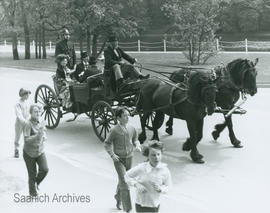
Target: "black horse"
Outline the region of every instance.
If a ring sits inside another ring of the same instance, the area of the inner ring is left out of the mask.
[[[216,100],[217,105],[223,109],[228,110],[232,109],[240,97],[240,93],[247,93],[252,96],[256,94],[257,92],[256,80],[257,72],[255,67],[258,62],[258,57],[253,64],[252,61],[245,59],[237,59],[231,62],[225,67],[216,67],[215,72],[218,78],[217,83],[217,88],[218,88]],[[234,133],[232,119],[231,115],[227,117],[224,116],[225,122],[221,124],[217,124],[214,131],[212,133],[213,138],[216,140],[227,125],[229,131],[229,135],[232,145],[237,148],[242,148],[241,141],[237,139]],[[170,77],[172,81],[177,82],[184,82],[184,77],[188,71],[186,70],[180,70],[173,73]],[[166,132],[172,136],[173,131],[172,127],[173,123],[173,117],[170,117],[166,124]]]
[[[183,149],[187,151],[191,151],[190,155],[193,161],[197,163],[205,163],[202,159],[204,157],[197,151],[197,143],[202,139],[203,121],[206,114],[210,115],[214,112],[216,105],[215,101],[216,97],[216,86],[215,81],[209,73],[200,72],[196,72],[188,79],[187,87],[183,87],[180,85],[175,85],[169,81],[164,81],[157,79],[149,79],[142,87],[137,105],[137,110],[142,112],[141,123],[142,132],[139,136],[139,140],[142,144],[146,139],[146,135],[145,128],[147,119],[152,112],[157,112],[153,124],[153,140],[159,140],[158,135],[159,122],[164,116],[166,114],[175,118],[186,120],[190,136],[186,143],[183,145]]]

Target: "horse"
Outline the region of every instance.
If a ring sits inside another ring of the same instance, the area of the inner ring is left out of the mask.
[[[173,84],[173,82],[165,80],[152,78],[147,80],[140,90],[140,92],[136,107],[138,112],[143,113],[140,117],[142,131],[139,135],[139,140],[142,144],[146,139],[146,132],[145,128],[147,119],[152,112],[157,112],[153,122],[153,136],[152,140],[159,140],[158,135],[158,125],[160,118],[166,114],[175,118],[178,118],[186,121],[189,131],[190,137],[183,146],[183,150],[190,151],[190,155],[192,160],[197,163],[204,163],[203,159],[203,155],[200,154],[197,148],[197,144],[201,139],[203,135],[203,121],[206,114],[211,115],[213,114],[217,104],[215,103],[217,86],[216,88],[215,80],[209,73],[201,72],[196,72],[188,79],[187,87],[183,87],[182,85]]]
[[[215,68],[215,72],[218,78],[217,82],[217,86],[218,90],[216,96],[216,100],[217,106],[223,108],[221,109],[229,110],[233,108],[235,103],[239,100],[241,92],[243,94],[247,93],[253,96],[257,93],[257,88],[256,81],[257,71],[255,67],[258,62],[258,58],[255,59],[255,62],[245,59],[238,58],[232,61],[233,62],[228,63],[226,67],[219,66]],[[217,140],[221,133],[227,125],[229,131],[229,135],[231,143],[235,148],[239,148],[243,147],[240,140],[236,138],[233,128],[232,115],[226,117],[224,113],[225,123],[215,125],[215,129],[212,133],[213,140]],[[188,71],[184,69],[173,72],[170,78],[173,82],[179,83],[184,81],[184,77]],[[172,129],[173,123],[173,117],[170,117],[166,124],[166,132],[170,135],[174,134]]]

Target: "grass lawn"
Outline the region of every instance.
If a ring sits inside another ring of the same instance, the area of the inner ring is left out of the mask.
[[[251,53],[245,54],[247,53],[220,53],[216,56],[210,59],[204,67],[213,67],[222,63],[226,64],[231,61],[237,58],[246,58],[254,60],[255,58],[259,58],[259,62],[257,66],[258,74],[258,79],[257,77],[259,83],[270,83],[270,54],[262,53]],[[153,64],[170,65],[180,65],[178,66],[188,65],[187,61],[181,53],[131,53],[132,56],[137,58],[140,63],[145,67],[159,71],[168,71],[170,72],[176,70],[177,68],[157,66]],[[10,52],[8,53],[4,52],[0,52],[0,67],[11,67],[20,69],[24,69],[36,71],[50,71],[54,72],[56,69],[56,63],[55,65],[53,54],[48,54],[48,59],[37,59],[25,60],[23,59],[14,61]],[[101,63],[98,65],[103,66]],[[21,53],[21,58],[23,58],[22,55]]]

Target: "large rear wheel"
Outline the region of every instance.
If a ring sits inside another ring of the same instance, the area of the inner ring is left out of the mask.
[[[53,129],[57,127],[59,123],[61,115],[60,104],[56,95],[52,88],[46,85],[40,85],[37,89],[35,93],[35,103],[36,103],[42,106],[41,115],[41,116],[46,122],[46,127],[49,129]]]
[[[116,125],[117,122],[115,118],[114,112],[112,108],[107,102],[103,101],[99,101],[93,106],[92,110],[91,119],[93,128],[95,133],[102,143],[105,140],[110,130],[113,125]]]

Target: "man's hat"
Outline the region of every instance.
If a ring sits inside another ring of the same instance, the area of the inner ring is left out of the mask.
[[[19,91],[19,96],[22,97],[27,94],[31,94],[31,91],[29,90],[27,90],[23,88],[22,87]]]
[[[70,35],[70,33],[68,29],[66,28],[65,27],[62,31],[62,35]]]
[[[85,51],[81,53],[81,58],[85,58],[88,57],[88,53]]]
[[[108,42],[111,42],[118,41],[117,37],[115,36],[111,36],[108,38]]]
[[[57,56],[55,60],[56,63],[60,63],[62,60],[70,58],[69,57],[69,56],[64,54],[61,54],[57,55]]]
[[[89,59],[89,63],[90,65],[95,64],[97,63],[96,58],[93,56],[92,55]]]

